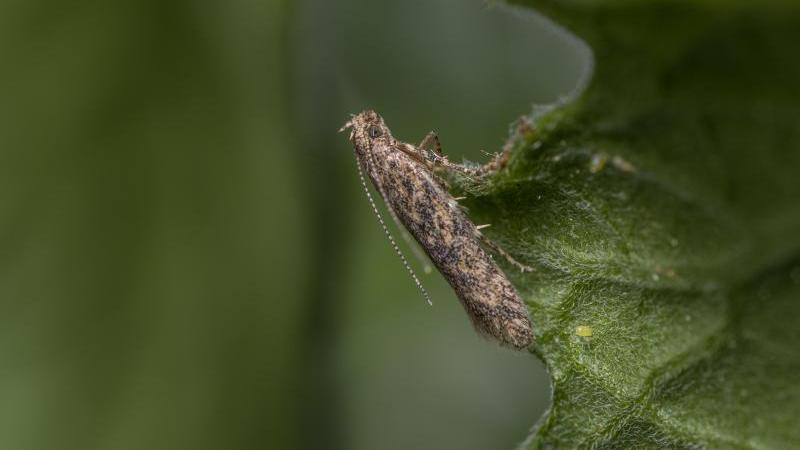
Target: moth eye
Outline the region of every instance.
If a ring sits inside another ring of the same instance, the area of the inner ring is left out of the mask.
[[[383,134],[380,128],[376,126],[370,126],[368,129],[368,133],[369,137],[374,139],[379,137]]]

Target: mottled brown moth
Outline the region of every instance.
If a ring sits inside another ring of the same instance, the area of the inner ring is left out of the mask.
[[[361,182],[371,205],[392,245],[426,299],[430,303],[429,296],[416,276],[389,232],[371,196],[364,177],[365,171],[386,205],[389,212],[400,228],[405,227],[422,248],[436,267],[453,288],[479,333],[492,337],[504,345],[519,349],[527,348],[532,341],[532,332],[527,309],[514,288],[483,245],[502,255],[523,271],[532,270],[518,262],[500,248],[484,237],[479,228],[471,222],[434,172],[437,167],[459,171],[468,176],[479,176],[485,168],[471,168],[451,163],[442,155],[437,136],[430,132],[420,145],[415,146],[395,139],[381,117],[373,111],[368,110],[352,117],[340,130],[350,129]],[[497,160],[487,165],[488,169],[496,168]],[[427,150],[433,144],[435,150]]]

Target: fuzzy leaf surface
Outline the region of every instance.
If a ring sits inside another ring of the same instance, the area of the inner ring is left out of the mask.
[[[596,66],[586,90],[568,103],[534,111],[529,120],[514,125],[507,145],[513,148],[508,168],[484,183],[461,179],[458,188],[471,196],[465,203],[476,222],[493,224],[485,233],[537,270],[526,275],[504,266],[530,307],[535,336],[534,352],[545,361],[552,376],[554,402],[523,448],[658,448],[777,449],[800,447],[800,151],[800,63],[795,47],[800,40],[800,6],[791,2],[600,0],[526,0],[517,2],[536,9],[587,41],[593,52]]]

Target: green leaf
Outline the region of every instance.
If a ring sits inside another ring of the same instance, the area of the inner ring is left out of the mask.
[[[587,89],[573,101],[541,110],[514,126],[508,145],[513,149],[508,168],[482,185],[461,181],[460,188],[472,195],[466,205],[477,222],[493,224],[486,234],[538,269],[532,274],[519,274],[506,267],[530,307],[536,340],[534,351],[547,363],[553,382],[553,405],[526,442],[526,448],[797,448],[800,444],[800,331],[800,61],[794,48],[800,40],[800,8],[793,2],[527,0],[529,4],[586,39],[594,54],[594,73]]]

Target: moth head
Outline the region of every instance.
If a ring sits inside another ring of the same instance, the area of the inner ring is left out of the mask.
[[[356,147],[365,148],[371,148],[376,141],[385,140],[391,140],[392,137],[381,116],[372,110],[366,110],[358,114],[353,115],[349,121],[339,130],[340,132],[349,129],[351,130],[350,139]]]

